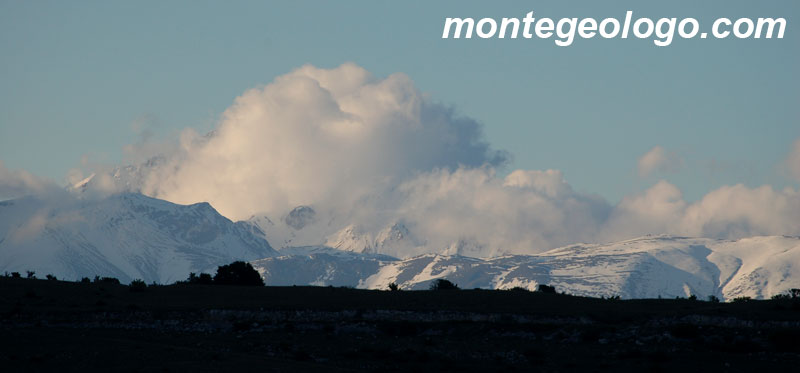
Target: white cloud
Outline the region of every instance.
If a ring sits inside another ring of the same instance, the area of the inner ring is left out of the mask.
[[[266,86],[246,91],[225,111],[215,130],[206,136],[187,129],[176,146],[159,145],[160,158],[122,175],[98,176],[97,188],[107,192],[114,183],[177,203],[209,202],[223,214],[235,220],[262,213],[278,224],[295,207],[306,204],[316,210],[314,221],[299,231],[288,227],[276,230],[282,240],[292,239],[293,244],[320,244],[337,231],[351,225],[375,237],[380,230],[401,221],[422,244],[405,246],[393,254],[402,256],[441,251],[457,242],[468,242],[478,255],[539,252],[571,243],[619,240],[646,234],[672,234],[724,238],[771,234],[800,234],[800,198],[794,189],[777,191],[767,186],[752,189],[739,185],[716,189],[694,204],[686,201],[677,187],[663,180],[642,193],[626,197],[616,206],[597,196],[574,191],[559,170],[515,170],[503,179],[496,176],[497,167],[506,164],[506,154],[492,150],[483,137],[479,124],[422,95],[407,76],[398,73],[380,80],[354,64],[346,64],[332,70],[306,66],[278,78]],[[657,145],[639,159],[639,174],[644,176],[677,170],[683,161]],[[131,157],[151,157],[153,148],[142,143],[126,149]]]
[[[602,237],[606,241],[622,239],[649,234],[672,233],[680,233],[677,227],[682,218],[687,206],[679,189],[666,181],[661,181],[639,195],[626,196],[614,209],[604,227]]]
[[[30,194],[41,193],[50,185],[50,183],[24,170],[11,170],[5,167],[4,162],[0,159],[0,200],[8,199]]]
[[[452,172],[442,170],[425,174],[405,183],[398,188],[403,197],[396,213],[400,220],[413,223],[415,232],[428,240],[428,249],[445,247],[459,240],[478,242],[486,248],[482,255],[487,256],[504,252],[519,253],[540,251],[560,245],[593,238],[607,213],[609,206],[602,199],[575,193],[569,185],[563,182],[559,171],[515,171],[503,180],[496,178],[491,168],[461,169]]]
[[[638,173],[640,177],[646,177],[657,172],[675,172],[682,164],[682,160],[675,154],[666,152],[664,148],[660,146],[655,146],[639,158],[637,166],[638,168]]]
[[[404,74],[394,74],[384,79],[376,79],[365,70],[352,63],[328,70],[306,66],[278,78],[267,86],[246,91],[224,114],[212,136],[201,136],[190,130],[183,134],[180,151],[147,180],[144,190],[148,194],[180,203],[211,201],[220,212],[234,219],[242,219],[258,213],[279,215],[298,205],[321,204],[331,208],[348,206],[383,189],[392,187],[418,173],[440,168],[455,169],[460,166],[472,167],[503,164],[506,154],[491,150],[483,138],[479,124],[471,119],[457,116],[451,109],[427,100]]]
[[[723,186],[707,194],[700,200],[687,208],[681,222],[680,231],[687,235],[694,236],[726,238],[737,238],[755,235],[793,235],[800,234],[800,193],[794,189],[788,188],[778,192],[769,186],[763,186],[756,188],[749,188],[742,185]]]

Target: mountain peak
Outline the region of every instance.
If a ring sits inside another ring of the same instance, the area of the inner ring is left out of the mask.
[[[207,203],[180,205],[134,193],[121,193],[101,198],[86,198],[64,201],[57,206],[44,206],[35,198],[17,199],[8,208],[0,209],[0,237],[9,238],[0,240],[0,271],[15,271],[34,270],[40,273],[50,273],[60,278],[75,279],[97,275],[117,277],[124,282],[136,278],[164,283],[185,279],[189,272],[212,271],[216,266],[238,260],[252,260],[278,254],[264,238],[252,230],[250,225],[235,224],[218,213]]]

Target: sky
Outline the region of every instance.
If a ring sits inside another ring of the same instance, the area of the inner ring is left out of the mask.
[[[798,99],[798,31],[792,22],[800,7],[795,1],[746,2],[742,1],[672,2],[668,5],[636,2],[463,2],[459,1],[365,2],[242,1],[94,2],[0,1],[0,157],[8,168],[27,170],[36,175],[63,181],[68,170],[86,163],[122,163],[124,146],[136,141],[143,128],[160,136],[170,136],[187,127],[209,131],[236,96],[305,64],[331,68],[350,61],[381,77],[398,71],[409,75],[423,92],[482,124],[489,143],[514,155],[506,173],[515,168],[562,170],[574,188],[616,201],[628,193],[642,190],[666,177],[693,200],[721,184],[796,186],[778,166],[800,134]],[[648,40],[578,40],[567,49],[542,40],[442,40],[441,33],[444,17],[521,17],[531,9],[536,15],[556,17],[622,17],[627,9],[649,17],[691,16],[700,19],[771,16],[790,19],[784,40],[677,40],[667,48],[657,48]],[[681,166],[642,178],[637,171],[637,159],[657,145],[684,161]]]

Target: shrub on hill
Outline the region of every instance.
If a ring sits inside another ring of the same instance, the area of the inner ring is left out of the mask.
[[[251,264],[241,261],[237,261],[230,264],[221,266],[218,267],[217,272],[213,279],[213,284],[226,285],[257,286],[264,286],[263,280],[258,272],[253,268]]]
[[[528,292],[530,291],[526,288],[518,286],[508,289],[509,291],[522,292]]]
[[[556,294],[556,290],[554,286],[551,286],[543,284],[539,284],[536,291],[544,293],[549,293]]]
[[[459,286],[455,284],[448,280],[444,279],[438,279],[434,281],[433,281],[430,286],[430,290],[459,290]]]
[[[213,284],[213,279],[211,275],[207,273],[201,273],[198,275],[192,272],[187,280],[187,283],[192,284],[209,285]]]
[[[21,274],[18,272],[12,272],[11,275],[12,278],[21,278]]]
[[[131,282],[129,286],[129,290],[132,292],[143,292],[147,287],[146,283],[142,280],[140,279],[136,279]]]
[[[103,277],[95,276],[94,281],[95,283],[114,284],[120,284],[120,282],[117,278],[111,277]]]
[[[785,293],[774,294],[771,298],[773,300],[777,300],[800,299],[800,289],[791,289]]]
[[[388,287],[390,291],[398,291],[400,290],[399,286],[395,283],[393,282],[389,284]]]

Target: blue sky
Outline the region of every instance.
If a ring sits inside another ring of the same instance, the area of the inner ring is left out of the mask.
[[[796,22],[800,7],[796,1],[727,1],[650,3],[581,1],[577,2],[528,1],[506,2],[423,1],[401,2],[340,1],[203,2],[199,1],[88,2],[1,1],[0,16],[0,158],[7,167],[62,181],[68,169],[80,166],[81,159],[110,164],[121,162],[123,146],[136,141],[135,123],[144,123],[159,136],[170,136],[189,126],[202,131],[212,129],[219,115],[240,94],[306,63],[329,68],[351,60],[379,77],[402,71],[437,101],[453,105],[459,113],[479,121],[494,148],[508,150],[514,157],[509,169],[559,169],[576,190],[601,194],[612,202],[665,178],[683,190],[687,199],[695,200],[713,188],[729,184],[797,186],[779,167],[800,134],[799,50]],[[671,46],[657,49],[650,40],[577,40],[570,48],[556,47],[551,40],[441,40],[444,17],[522,17],[531,9],[536,15],[554,17],[623,17],[626,9],[647,17],[697,17],[705,25],[720,17],[785,17],[789,23],[783,40],[675,40]],[[657,144],[683,160],[683,168],[642,178],[636,174],[637,159]]]

